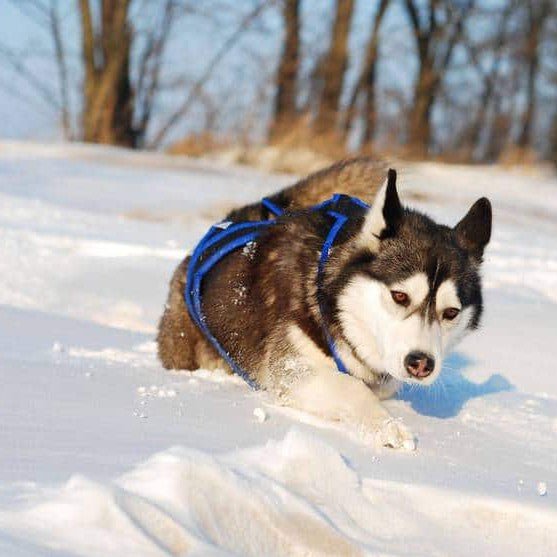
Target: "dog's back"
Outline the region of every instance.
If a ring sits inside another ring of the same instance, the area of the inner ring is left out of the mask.
[[[367,157],[359,157],[351,159],[342,160],[329,167],[314,173],[268,198],[273,203],[285,211],[292,211],[310,207],[318,204],[330,198],[336,193],[341,193],[356,197],[369,204],[373,201],[375,195],[385,178],[388,166],[384,161]],[[228,214],[226,218],[234,222],[267,219],[273,216],[262,203],[259,202],[234,210]]]

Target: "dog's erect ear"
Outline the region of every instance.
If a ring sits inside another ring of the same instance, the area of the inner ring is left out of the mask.
[[[402,219],[403,211],[398,195],[396,184],[397,174],[395,170],[389,169],[387,178],[376,196],[371,208],[366,216],[364,225],[362,231],[361,239],[364,244],[374,246],[378,246],[380,239],[394,235]]]
[[[492,223],[492,210],[490,201],[486,198],[482,198],[477,200],[462,220],[454,228],[457,242],[460,246],[471,254],[474,258],[481,258],[485,247],[490,242]]]

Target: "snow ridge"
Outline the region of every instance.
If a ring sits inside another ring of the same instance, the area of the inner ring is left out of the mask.
[[[38,539],[42,545],[83,555],[120,556],[126,554],[148,556],[209,554],[214,555],[279,556],[284,555],[347,556],[370,555],[408,555],[408,543],[412,541],[412,555],[438,555],[467,556],[471,554],[513,555],[525,532],[533,542],[528,551],[533,555],[551,554],[557,550],[557,533],[553,527],[557,514],[485,497],[475,497],[418,486],[406,486],[361,477],[337,450],[313,436],[292,429],[282,441],[270,441],[265,445],[215,456],[198,451],[177,447],[158,453],[107,486],[76,475],[62,488],[33,493],[33,501],[14,511],[0,511],[0,527],[18,537]],[[502,541],[496,549],[490,544],[493,535]],[[447,512],[453,519],[447,523]]]

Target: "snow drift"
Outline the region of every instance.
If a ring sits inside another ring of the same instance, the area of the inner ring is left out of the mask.
[[[472,497],[457,493],[361,477],[336,450],[312,436],[293,430],[281,441],[217,456],[179,447],[158,453],[108,485],[99,484],[77,475],[63,487],[52,492],[34,493],[31,508],[0,514],[0,526],[25,539],[33,539],[44,546],[85,555],[159,555],[220,554],[259,556],[264,555],[449,555],[453,556],[486,555],[514,555],[526,536],[531,542],[528,548],[529,555],[554,554],[557,550],[557,512],[542,512],[529,506],[486,497]]]

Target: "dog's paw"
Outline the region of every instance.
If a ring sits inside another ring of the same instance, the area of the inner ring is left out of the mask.
[[[376,441],[383,446],[389,447],[397,449],[402,449],[411,451],[415,450],[416,446],[414,435],[412,434],[400,419],[388,418],[381,424],[376,433]]]

